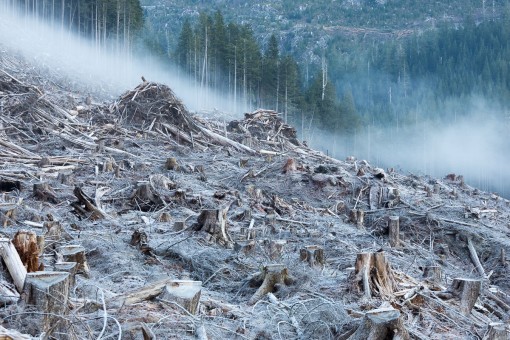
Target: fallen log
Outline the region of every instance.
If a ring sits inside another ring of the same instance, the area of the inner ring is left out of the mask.
[[[34,339],[29,335],[25,334],[23,334],[15,330],[7,329],[1,326],[0,327],[0,340],[30,340]]]
[[[20,292],[22,291],[24,286],[27,273],[27,271],[21,260],[19,255],[14,246],[10,240],[6,238],[2,238],[0,241],[0,254],[7,268],[17,290]]]
[[[35,183],[33,186],[33,194],[35,198],[41,201],[48,202],[55,204],[59,203],[58,202],[56,195],[52,188],[50,187],[48,183],[44,182],[39,182],[41,183]]]

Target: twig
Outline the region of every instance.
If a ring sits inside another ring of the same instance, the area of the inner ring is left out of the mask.
[[[98,340],[102,339],[102,338],[107,326],[107,321],[108,315],[107,313],[103,290],[100,287],[99,290],[101,297],[103,308],[103,319],[104,317],[103,323],[103,327],[100,333],[97,338]]]

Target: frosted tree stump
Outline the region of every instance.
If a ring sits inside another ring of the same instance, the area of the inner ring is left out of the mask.
[[[272,260],[276,260],[280,258],[281,258],[284,248],[288,241],[284,240],[264,240],[264,244],[269,254],[269,258]]]
[[[429,264],[423,268],[423,277],[428,280],[432,282],[439,283],[442,281],[442,269],[439,265],[435,264]]]
[[[206,239],[211,242],[215,242],[226,247],[232,247],[232,240],[228,232],[227,227],[227,216],[228,207],[223,209],[203,210],[198,217],[195,225],[193,229],[196,231],[201,231],[207,234]]]
[[[488,326],[488,330],[484,337],[482,338],[485,340],[508,340],[510,337],[510,332],[508,332],[506,324],[502,323],[490,323]]]
[[[161,198],[158,193],[155,192],[149,182],[139,182],[136,187],[130,198],[133,205],[139,207],[143,211],[148,211],[152,209],[158,208],[164,205],[165,203]]]
[[[70,288],[74,287],[75,283],[75,277],[78,271],[78,266],[76,262],[59,262],[54,264],[54,270],[56,271],[69,273],[69,286]]]
[[[303,261],[307,261],[311,267],[322,266],[326,263],[325,262],[324,250],[321,246],[315,245],[309,245],[311,246],[306,246],[300,250],[300,260]]]
[[[19,255],[14,246],[10,240],[6,238],[0,238],[0,254],[7,268],[15,286],[20,293],[23,289],[27,272],[26,268],[23,264]]]
[[[179,169],[179,165],[176,159],[176,158],[171,157],[173,158],[167,158],[166,162],[165,163],[165,168],[168,170],[173,170],[175,171]]]
[[[170,301],[176,303],[187,310],[190,314],[196,314],[200,300],[202,283],[201,281],[175,280],[167,284],[163,290],[160,296],[162,300]]]
[[[364,229],[364,216],[365,214],[363,210],[359,209],[352,209],[350,212],[349,218],[351,222],[356,224],[358,228],[362,229],[363,227]]]
[[[34,272],[40,270],[41,265],[39,262],[39,255],[40,251],[36,234],[32,231],[23,230],[19,230],[15,235],[12,242],[16,249],[24,266],[25,266],[28,272]]]
[[[377,252],[373,253],[358,253],[355,264],[354,281],[355,285],[359,291],[363,291],[365,297],[370,298],[373,296],[379,296],[385,298],[392,297],[396,288],[396,284],[390,264],[386,260],[384,252]]]
[[[450,287],[446,291],[438,293],[437,296],[441,298],[446,299],[456,298],[460,300],[460,310],[462,314],[467,316],[470,315],[471,311],[477,300],[480,293],[482,280],[463,278],[455,278]]]
[[[67,245],[59,248],[59,253],[62,257],[63,262],[77,262],[77,273],[81,273],[86,277],[90,277],[90,270],[87,261],[85,253],[85,248],[79,245]]]
[[[44,332],[49,335],[56,331],[64,331],[66,324],[64,317],[68,311],[69,283],[69,273],[61,272],[49,272],[40,272],[28,273],[22,295],[23,302],[26,309],[29,306],[34,306],[41,314],[34,315],[35,323],[40,333]]]
[[[400,312],[391,307],[389,308],[384,308],[372,310],[366,313],[361,323],[356,331],[347,340],[375,340],[398,339],[410,339],[408,331],[406,330],[400,317]]]
[[[399,220],[399,216],[389,216],[388,224],[389,234],[389,242],[392,248],[393,247],[398,247],[400,244],[400,237]]]
[[[293,282],[288,273],[288,269],[282,264],[272,264],[266,265],[263,269],[263,271],[256,276],[255,280],[262,281],[260,286],[248,302],[249,305],[253,305],[268,293],[275,291],[277,285],[289,285]]]
[[[59,203],[58,202],[58,201],[55,194],[53,190],[49,185],[49,184],[45,182],[41,182],[39,183],[35,183],[33,186],[33,193],[35,198],[41,201],[49,202],[55,204]]]

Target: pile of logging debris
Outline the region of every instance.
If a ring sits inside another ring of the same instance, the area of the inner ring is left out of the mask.
[[[84,96],[73,101],[59,100],[60,96],[52,87],[25,76],[26,64],[0,55],[0,99],[2,130],[0,161],[0,220],[3,235],[0,239],[0,337],[26,339],[36,336],[50,338],[184,339],[188,338],[293,339],[507,339],[510,314],[510,272],[506,257],[510,244],[508,240],[509,200],[467,186],[460,176],[450,174],[444,180],[400,174],[390,169],[384,170],[350,156],[346,161],[335,160],[298,142],[293,128],[283,123],[275,112],[259,110],[225,126],[190,114],[167,86],[146,81],[109,104],[95,104]]]

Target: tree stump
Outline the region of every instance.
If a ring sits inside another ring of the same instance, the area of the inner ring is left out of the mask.
[[[287,174],[295,172],[297,169],[296,163],[294,159],[292,158],[288,158],[282,169],[282,173]]]
[[[69,286],[70,288],[74,287],[75,283],[75,277],[78,271],[78,266],[76,262],[59,262],[54,264],[54,270],[60,272],[65,272],[69,273]]]
[[[160,214],[159,218],[159,222],[163,222],[166,223],[171,221],[171,216],[168,212],[164,212]]]
[[[41,270],[39,262],[39,255],[40,251],[37,239],[37,235],[33,231],[19,230],[15,235],[12,242],[16,249],[19,255],[22,262],[27,269],[27,272],[33,272]]]
[[[359,209],[352,209],[350,212],[349,218],[351,222],[356,224],[358,228],[362,229],[363,227],[364,229],[364,216],[365,214],[363,210]]]
[[[281,258],[283,250],[284,247],[287,242],[286,240],[271,240],[265,239],[264,241],[263,239],[263,244],[267,251],[271,260],[276,260],[280,258]]]
[[[228,247],[232,247],[232,239],[228,233],[227,226],[227,214],[228,208],[221,209],[203,210],[198,217],[195,225],[193,229],[197,231],[201,231],[208,234],[207,240],[211,242],[216,242],[224,246]]]
[[[396,288],[396,284],[390,264],[386,260],[384,252],[369,253],[358,253],[355,265],[354,280],[358,291],[363,291],[365,297],[370,298],[373,296],[379,296],[383,298],[389,298],[393,296],[394,291]]]
[[[59,248],[59,253],[62,257],[63,261],[62,262],[77,262],[77,273],[83,274],[86,278],[90,277],[90,270],[87,261],[85,253],[85,248],[79,245],[67,245]]]
[[[442,282],[442,270],[441,266],[434,264],[429,264],[423,268],[423,277],[428,280],[435,283],[439,283]]]
[[[72,184],[72,173],[64,173],[60,172],[57,177],[57,181],[61,183],[61,184],[68,185]]]
[[[490,323],[488,326],[488,330],[484,337],[483,336],[483,340],[508,340],[510,337],[510,332],[508,332],[506,324],[502,323]]]
[[[39,182],[41,183],[35,183],[33,186],[33,193],[35,198],[41,201],[48,202],[55,204],[59,203],[58,202],[55,193],[48,183],[44,182]]]
[[[176,158],[171,157],[173,158],[167,158],[166,162],[165,163],[165,168],[168,170],[173,170],[175,171],[179,169],[179,165],[176,159]]]
[[[399,221],[399,216],[389,216],[388,224],[389,234],[389,242],[392,248],[393,247],[398,247],[400,243]]]
[[[255,240],[247,240],[249,241],[244,241],[236,242],[234,245],[234,250],[237,251],[241,251],[246,255],[252,252],[255,248],[256,244]]]
[[[441,298],[446,299],[456,298],[460,299],[460,309],[462,314],[466,316],[470,315],[471,311],[479,296],[481,288],[482,281],[473,279],[463,278],[455,278],[452,283],[450,287],[445,291],[438,293],[437,296]]]
[[[196,314],[198,307],[201,294],[202,281],[175,280],[167,284],[163,290],[160,296],[163,300],[172,301],[185,308],[188,312],[192,314]]]
[[[184,230],[186,228],[185,221],[175,221],[173,227],[174,231],[176,231],[176,232]]]
[[[400,312],[392,307],[388,308],[384,308],[368,311],[357,329],[347,340],[374,340],[397,339],[410,339],[408,331],[406,330],[400,317]]]
[[[15,286],[19,293],[22,291],[24,286],[27,271],[21,260],[19,255],[14,246],[10,240],[6,238],[0,238],[0,254],[7,268]]]
[[[153,190],[151,184],[148,182],[139,182],[130,198],[133,205],[137,206],[143,211],[148,211],[156,209],[162,207],[165,203],[161,198],[158,193]]]
[[[29,306],[35,306],[40,313],[33,316],[36,320],[35,324],[39,331],[39,333],[43,332],[50,335],[56,331],[64,331],[66,323],[64,316],[67,315],[68,309],[69,283],[69,274],[62,272],[51,272],[40,272],[28,273],[22,295],[23,301],[25,308]]]
[[[262,281],[260,286],[248,302],[249,305],[253,305],[265,295],[270,292],[274,292],[276,287],[275,286],[284,284],[289,286],[293,280],[289,277],[288,270],[283,264],[272,264],[264,266],[263,271],[257,277],[257,279]]]
[[[105,217],[104,213],[100,211],[94,203],[94,200],[85,194],[79,186],[75,186],[73,192],[79,201],[71,203],[71,204],[77,213],[83,215],[88,219],[95,220],[101,219]]]
[[[309,245],[311,246],[306,246],[300,250],[300,260],[303,261],[307,261],[311,267],[322,266],[325,264],[325,260],[324,251],[323,247],[316,245]]]

